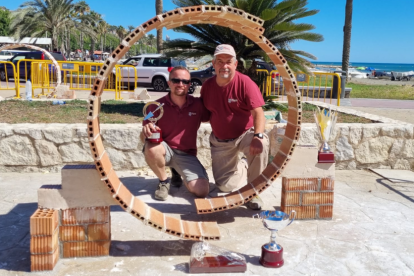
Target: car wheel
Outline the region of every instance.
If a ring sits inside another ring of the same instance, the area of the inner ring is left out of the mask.
[[[155,77],[152,83],[154,90],[159,92],[166,91],[167,87],[167,83],[163,77]]]
[[[193,79],[195,80],[191,80],[191,85],[188,92],[189,94],[193,94],[197,86],[201,86],[202,85],[201,81],[197,80]]]
[[[0,80],[2,81],[6,81],[6,76],[5,71],[0,71]]]

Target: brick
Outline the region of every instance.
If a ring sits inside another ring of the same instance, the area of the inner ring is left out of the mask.
[[[93,96],[99,96],[101,95],[106,84],[106,80],[103,80],[99,78],[96,78],[90,95]],[[101,71],[99,73],[102,77],[104,73],[104,72],[101,68]]]
[[[114,195],[121,185],[123,185],[119,178],[114,170],[111,170],[107,176],[103,178],[102,179],[110,190],[111,194]]]
[[[319,218],[326,219],[332,219],[333,215],[333,206],[332,206],[326,205],[328,206],[319,206]]]
[[[149,207],[146,203],[139,199],[140,198],[135,197],[132,208],[131,213],[143,221],[145,218],[145,216],[146,208]]]
[[[222,197],[214,197],[216,198],[211,198],[210,201],[212,205],[213,211],[215,212],[224,210],[228,209],[227,202],[226,198]]]
[[[279,150],[276,154],[272,161],[275,165],[281,169],[283,169],[284,168],[287,157],[285,154],[284,154]]]
[[[44,254],[32,255],[30,256],[31,262],[31,271],[40,271],[53,270],[54,267],[59,259],[59,248],[57,248],[53,253],[49,254]]]
[[[60,234],[59,234],[61,242],[62,241],[85,241],[86,239],[86,234],[84,226],[77,225],[75,226],[60,226],[59,229]]]
[[[179,220],[179,219],[167,216],[165,216],[165,223],[166,233],[176,236],[181,237],[181,233],[182,235],[184,233],[184,229],[182,227],[181,220]]]
[[[220,240],[220,232],[216,222],[207,222],[203,221],[205,222],[198,222],[201,230],[203,240]]]
[[[98,158],[100,159],[95,159],[95,163],[98,171],[100,173],[101,177],[105,177],[110,173],[112,169],[112,165],[110,161],[109,156],[106,152],[106,151]]]
[[[316,178],[289,178],[283,177],[282,182],[282,190],[291,191],[317,191],[318,189],[318,179]]]
[[[201,231],[198,222],[187,221],[183,221],[184,234],[184,238],[189,239],[196,240],[200,240],[201,238]]]
[[[49,236],[53,235],[58,226],[58,212],[57,210],[47,209],[37,209],[34,214],[30,217],[30,234],[33,235],[47,235]]]
[[[288,118],[292,117],[292,120],[289,119],[289,121],[301,121],[302,117],[302,113],[301,110],[299,110],[293,107],[289,107],[288,112]]]
[[[116,194],[114,196],[115,200],[117,200],[120,206],[124,208],[125,209],[127,209],[131,203],[133,196],[127,187],[125,186],[121,183],[122,185],[119,186],[118,190],[116,190]]]
[[[206,199],[196,198],[195,201],[197,212],[198,214],[205,213],[210,213],[214,210],[212,210],[212,206],[209,200],[210,199]]]
[[[237,191],[230,193],[225,196],[229,207],[230,208],[236,207],[241,205],[244,204],[244,198],[240,195],[238,191]]]
[[[296,219],[300,220],[301,219],[313,219],[317,218],[316,207],[317,206],[282,206],[281,210],[286,213],[289,214],[293,210],[297,211],[296,212]]]
[[[315,192],[309,192],[307,193],[303,193],[302,196],[302,205],[312,205],[329,204],[333,204],[334,197],[334,193],[332,192],[325,192],[321,193]]]
[[[103,145],[102,138],[100,134],[91,139],[89,142],[90,146],[93,157],[93,159],[97,159],[104,153],[105,149]]]
[[[110,223],[101,223],[97,224],[91,224],[87,225],[87,235],[88,241],[89,241],[110,240],[111,238]]]
[[[330,178],[322,178],[321,181],[321,185],[320,190],[323,191],[333,191],[334,189],[334,179]]]
[[[296,205],[300,205],[300,193],[298,192],[282,192],[282,204],[283,206]]]
[[[37,236],[31,236],[30,243],[30,253],[33,254],[40,254],[44,253],[51,254],[58,248],[58,244],[59,240],[58,237],[59,231],[57,227],[53,235]]]
[[[81,242],[63,242],[63,258],[83,257],[102,256],[108,256],[109,254],[110,245],[111,241],[110,240],[106,241],[91,241],[85,242],[87,241]]]
[[[91,99],[89,99],[89,103],[88,110],[89,108],[88,117],[91,119],[98,117],[98,116],[100,112],[101,102],[101,97],[99,96],[95,96],[93,100]]]
[[[110,222],[110,211],[109,206],[104,206],[102,207],[91,207],[73,208],[61,210],[61,225],[78,225],[95,223],[99,223]]]
[[[248,202],[254,198],[257,194],[252,188],[250,184],[246,184],[248,185],[243,186],[239,191],[243,197],[245,201],[245,203]]]
[[[284,137],[282,143],[281,143],[279,151],[280,151],[286,155],[292,155],[295,145],[292,140],[287,137]]]
[[[100,135],[100,126],[99,117],[96,117],[92,119],[87,121],[87,129],[88,135],[90,139],[96,137],[99,133]]]
[[[161,212],[155,209],[148,206],[147,208],[149,208],[149,213],[148,224],[153,227],[159,230],[160,230],[164,229],[165,225],[164,224],[164,217],[165,215]]]
[[[300,132],[300,128],[299,126],[288,123],[286,126],[285,132],[285,136],[292,140],[296,140],[299,139]]]

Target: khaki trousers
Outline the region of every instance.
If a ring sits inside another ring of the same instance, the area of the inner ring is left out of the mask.
[[[269,138],[265,133],[262,140],[263,146],[263,151],[261,154],[252,156],[249,154],[250,144],[254,136],[254,129],[253,127],[234,140],[226,142],[220,142],[211,132],[210,141],[213,174],[216,184],[221,191],[228,192],[238,189],[252,181],[263,172],[266,167],[268,162],[269,144]],[[242,152],[246,158],[239,159],[239,152]]]

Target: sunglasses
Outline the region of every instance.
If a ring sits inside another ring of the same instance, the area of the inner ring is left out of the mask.
[[[179,84],[181,82],[186,85],[190,84],[190,80],[183,79],[173,78],[172,77],[171,82],[175,84]]]

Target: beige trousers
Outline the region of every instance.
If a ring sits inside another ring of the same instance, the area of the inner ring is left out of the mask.
[[[254,136],[254,130],[252,127],[235,140],[226,142],[220,142],[211,132],[210,141],[213,176],[214,176],[215,182],[219,189],[224,192],[230,192],[240,188],[253,180],[262,173],[266,167],[268,162],[269,144],[269,138],[265,133],[262,140],[263,146],[263,152],[258,155],[249,155],[250,144]],[[242,152],[246,158],[239,159],[239,152]]]

